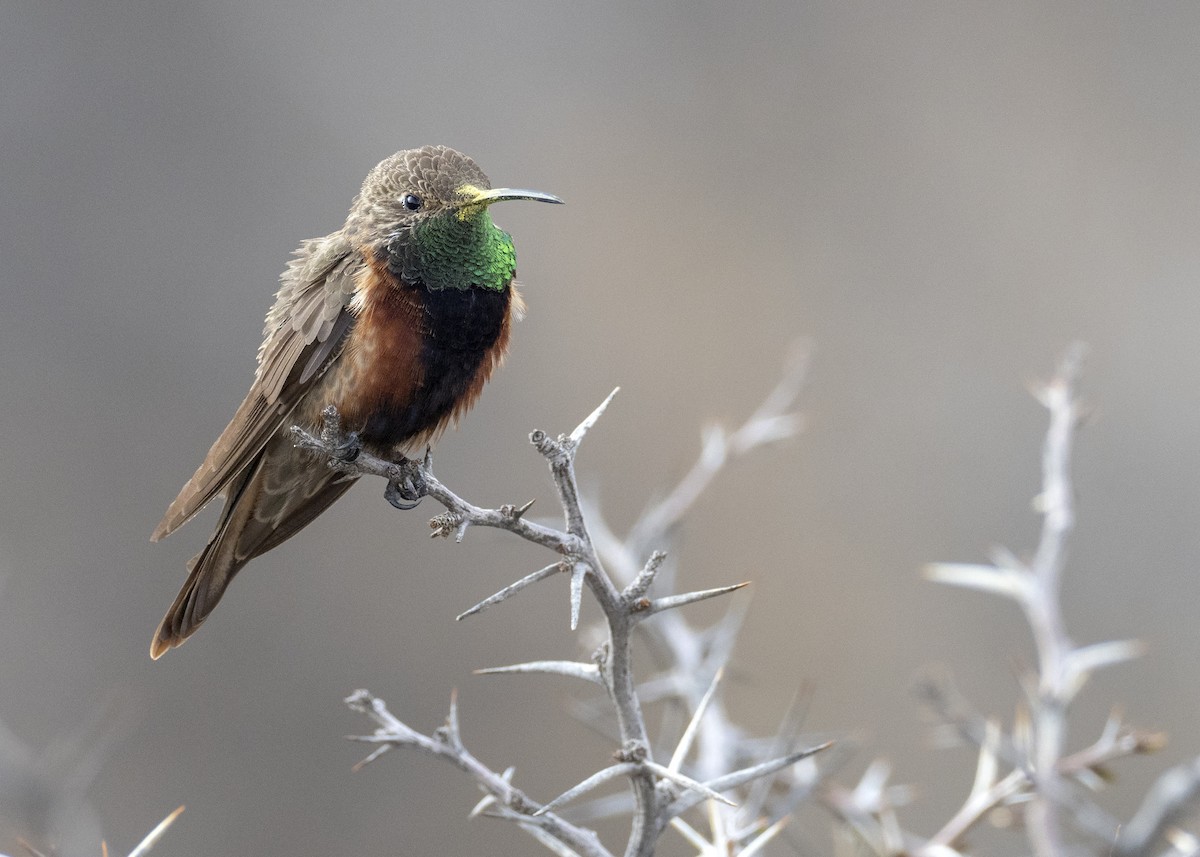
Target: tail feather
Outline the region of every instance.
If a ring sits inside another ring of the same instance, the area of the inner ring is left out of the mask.
[[[263,468],[261,458],[250,467],[237,490],[231,492],[223,510],[220,522],[208,544],[189,564],[188,578],[157,629],[151,647],[151,658],[157,659],[170,649],[179,646],[196,631],[216,606],[232,579],[253,555],[238,549],[242,534],[252,517],[257,496],[261,490]]]
[[[206,547],[190,562],[188,578],[156,631],[151,648],[151,656],[156,659],[171,648],[179,646],[196,631],[216,606],[235,575],[250,560],[285,541],[309,523],[348,489],[356,478],[314,463],[306,452],[294,449],[289,436],[281,436],[266,448],[235,481],[231,488],[217,528]]]

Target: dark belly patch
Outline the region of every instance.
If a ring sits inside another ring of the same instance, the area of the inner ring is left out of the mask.
[[[380,300],[369,302],[359,327],[363,336],[356,355],[363,378],[370,378],[361,391],[366,394],[355,419],[347,418],[347,428],[357,428],[365,442],[382,447],[399,446],[436,432],[472,404],[507,345],[510,293],[474,288],[435,291],[404,285],[400,301],[392,294],[379,295]]]

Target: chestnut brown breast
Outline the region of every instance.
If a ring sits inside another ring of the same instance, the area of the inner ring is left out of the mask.
[[[363,442],[383,450],[413,447],[430,440],[471,406],[507,349],[513,302],[511,287],[500,291],[475,288],[434,290],[401,281],[380,264],[370,264],[361,283],[358,315],[339,363],[328,376],[327,400],[338,406],[345,428],[359,432]]]

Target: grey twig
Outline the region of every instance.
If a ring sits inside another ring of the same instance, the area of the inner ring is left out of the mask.
[[[603,684],[598,667],[593,663],[588,663],[565,661],[537,661],[499,667],[476,669],[474,673],[480,675],[492,675],[528,673],[553,674],[581,679],[597,684]]]
[[[423,483],[424,494],[435,499],[445,507],[455,523],[450,529],[465,524],[503,529],[564,555],[575,553],[580,546],[572,535],[523,519],[523,509],[509,506],[498,509],[485,509],[469,503],[450,490],[433,475],[429,461],[404,460],[397,462],[386,461],[362,449],[352,461],[337,456],[338,447],[346,441],[343,435],[334,435],[331,439],[315,436],[298,425],[291,428],[297,447],[326,456],[328,465],[336,470],[361,475],[376,475],[388,480],[390,484],[400,483],[417,475]],[[327,419],[331,417],[336,422],[339,418],[336,408],[328,405],[323,412]],[[443,524],[452,519],[442,519]]]
[[[481,612],[491,606],[505,600],[531,584],[538,582],[564,570],[562,562],[556,562],[537,571],[505,587],[457,616],[456,620],[461,620]]]
[[[646,769],[656,776],[680,786],[697,794],[733,807],[737,805],[734,801],[724,797],[719,791],[682,774],[675,770],[648,760],[642,763]]]
[[[1057,857],[1063,853],[1062,825],[1054,796],[1059,777],[1058,766],[1066,739],[1066,709],[1075,691],[1068,677],[1067,664],[1074,647],[1066,631],[1060,604],[1060,581],[1068,537],[1074,525],[1074,505],[1070,476],[1072,441],[1079,422],[1079,404],[1074,390],[1085,349],[1077,344],[1063,358],[1056,378],[1041,388],[1038,398],[1050,413],[1050,423],[1043,449],[1043,488],[1037,504],[1044,518],[1041,537],[1029,569],[1031,586],[1027,597],[1020,600],[1035,639],[1039,662],[1039,696],[1035,711],[1033,769],[1039,782],[1035,797],[1026,817],[1030,841],[1037,857]]]
[[[796,691],[770,743],[766,758],[779,758],[796,744],[806,712],[808,696],[807,689],[802,687]],[[744,824],[760,817],[776,779],[776,775],[761,777],[753,783],[748,796],[742,805],[738,819]],[[801,794],[795,796],[795,803],[801,797],[807,797],[807,789]],[[792,806],[788,806],[786,810],[791,811]]]
[[[621,596],[630,601],[642,598],[655,580],[656,576],[667,556],[666,552],[655,550],[651,555],[642,569],[623,591]]]
[[[716,692],[724,672],[723,668],[717,671],[708,689],[697,705],[690,720],[673,753],[668,766],[672,771],[678,771],[691,748],[699,726]]]
[[[749,581],[706,590],[652,599],[639,599],[634,603],[633,608],[638,615],[644,618],[658,613],[734,592],[749,585]]]
[[[535,813],[539,815],[564,805],[614,779],[631,775],[636,772],[637,766],[634,762],[623,762],[601,770],[552,800]]]
[[[578,827],[552,813],[536,814],[541,806],[512,784],[511,776],[494,772],[472,755],[463,745],[457,724],[456,708],[453,702],[446,726],[427,736],[412,729],[392,714],[382,700],[365,690],[358,690],[345,700],[349,707],[375,721],[380,726],[371,736],[359,736],[356,740],[418,750],[450,762],[471,776],[480,787],[493,798],[497,805],[519,818],[521,825],[538,830],[582,857],[612,857],[593,831]]]
[[[1113,851],[1114,857],[1147,857],[1152,854],[1157,844],[1177,822],[1193,811],[1200,800],[1200,756],[1188,762],[1171,768],[1158,777],[1131,820],[1123,826]]]
[[[129,857],[144,857],[156,845],[167,830],[184,811],[184,806],[180,806],[169,814],[130,852]]]
[[[490,794],[485,794],[471,810],[468,815],[468,819],[476,817],[495,805],[496,801],[494,796]],[[510,766],[501,774],[501,778],[507,783],[511,784],[512,780],[515,775],[515,766]]]
[[[583,586],[588,570],[588,566],[579,562],[572,571],[570,582],[570,627],[572,631],[577,630],[581,611]]]
[[[186,807],[181,805],[171,812],[150,831],[130,852],[128,857],[145,857],[161,839],[168,829],[182,813]],[[17,837],[16,843],[33,857],[48,857],[44,853],[22,838]],[[103,839],[100,843],[101,857],[109,857],[108,845]],[[58,852],[52,851],[52,855]]]
[[[678,524],[729,460],[743,455],[761,446],[795,436],[802,428],[802,416],[791,411],[803,386],[811,353],[811,345],[806,341],[799,341],[793,345],[780,381],[750,418],[731,434],[715,427],[705,433],[701,455],[691,469],[668,496],[648,510],[635,525],[626,541],[628,548],[636,554],[643,553]]]
[[[832,746],[832,740],[776,759],[769,760],[707,781],[701,784],[715,793],[735,788],[789,767]],[[666,808],[663,813],[665,822],[683,813],[703,800],[703,796],[692,793],[682,795]]]

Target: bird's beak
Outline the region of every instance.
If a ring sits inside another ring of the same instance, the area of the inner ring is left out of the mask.
[[[470,204],[478,204],[489,205],[494,202],[512,200],[530,200],[556,204],[562,204],[563,200],[553,195],[538,191],[524,189],[502,188],[497,188],[486,190],[480,190]]]

